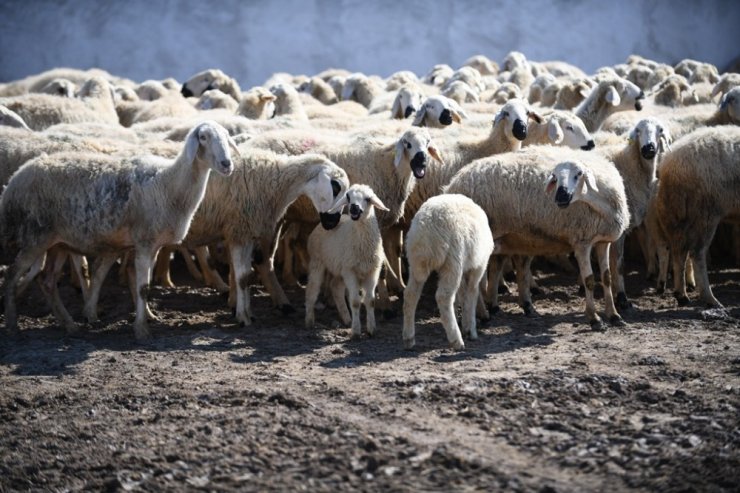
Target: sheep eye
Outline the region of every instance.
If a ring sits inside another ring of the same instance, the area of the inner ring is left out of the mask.
[[[330,184],[331,184],[332,189],[333,197],[336,198],[341,190],[341,187],[339,183],[335,180],[331,180]],[[349,194],[347,197],[349,201]]]
[[[504,117],[508,117],[510,116],[508,111],[503,111],[502,113]]]
[[[411,149],[411,147],[412,147],[410,143],[406,141],[404,141],[404,143],[407,149]]]
[[[574,130],[572,126],[570,125],[569,124],[566,128],[567,130],[572,132]]]

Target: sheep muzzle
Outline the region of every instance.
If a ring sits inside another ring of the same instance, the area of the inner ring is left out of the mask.
[[[451,125],[453,121],[452,115],[449,109],[444,109],[441,113],[439,117],[439,122],[443,125]]]
[[[572,200],[573,194],[567,191],[563,186],[559,186],[556,192],[555,196],[555,200],[558,207],[563,208],[568,207]]]
[[[181,93],[185,98],[194,96],[193,92],[188,88],[187,89],[186,84],[183,84],[182,86]]]
[[[319,214],[322,227],[327,230],[330,230],[334,228],[339,224],[341,216],[341,211],[336,213],[329,213],[323,212]]]
[[[407,118],[416,112],[416,109],[412,106],[407,106],[404,113],[404,118]]]
[[[642,146],[641,150],[641,154],[644,159],[653,159],[655,156],[657,152],[655,144],[651,143],[649,143]]]
[[[589,140],[586,145],[582,146],[581,149],[585,151],[587,151],[591,150],[595,148],[595,144],[594,140]]]
[[[426,168],[426,155],[420,151],[415,154],[410,163],[411,168],[414,175],[417,179],[421,179],[425,176]]]
[[[352,220],[358,220],[361,216],[363,212],[359,205],[355,204],[351,204],[349,208],[349,214]]]
[[[527,136],[527,124],[520,119],[515,119],[512,130],[513,136],[522,142]]]

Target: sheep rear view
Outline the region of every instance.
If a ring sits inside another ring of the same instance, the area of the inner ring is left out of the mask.
[[[90,321],[96,319],[96,305],[101,283],[110,267],[122,251],[132,247],[135,251],[136,285],[136,315],[134,329],[137,340],[144,340],[150,337],[146,316],[151,316],[146,299],[152,263],[159,248],[167,244],[179,243],[185,236],[193,216],[203,197],[211,168],[226,176],[232,172],[230,148],[237,149],[224,129],[213,122],[205,122],[194,128],[188,137],[181,153],[174,161],[148,156],[132,158],[118,158],[91,154],[69,153],[38,157],[21,167],[11,179],[0,200],[0,230],[4,252],[18,252],[6,275],[5,317],[7,331],[17,330],[16,296],[15,289],[20,278],[53,245],[62,244],[72,251],[96,256],[96,268],[89,298],[85,304],[85,314]],[[54,313],[63,313],[64,325],[72,332],[76,328],[63,306],[57,306]],[[61,305],[58,296],[54,294],[54,302]]]
[[[404,306],[403,338],[405,349],[412,349],[415,344],[415,332],[414,321],[416,309],[424,284],[432,271],[437,271],[439,277],[436,298],[441,318],[449,342],[456,350],[464,349],[464,344],[454,312],[454,304],[456,293],[463,298],[462,322],[463,330],[473,340],[477,339],[475,312],[479,285],[494,247],[493,239],[485,212],[468,197],[457,194],[446,194],[430,198],[425,202],[414,217],[407,235],[406,250],[409,263],[409,277],[404,296]]]

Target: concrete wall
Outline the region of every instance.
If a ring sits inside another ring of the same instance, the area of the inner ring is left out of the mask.
[[[180,81],[205,68],[217,67],[236,77],[244,88],[261,83],[276,71],[311,74],[332,66],[384,76],[403,68],[421,75],[437,62],[457,67],[471,55],[481,53],[499,61],[511,50],[523,51],[531,60],[558,59],[574,63],[589,73],[601,66],[621,63],[631,52],[672,64],[685,57],[711,62],[723,68],[740,54],[740,2],[733,0],[702,1],[694,0],[451,0],[447,1],[345,0],[3,0],[0,4],[0,81],[13,80],[57,66],[86,68],[95,66],[135,80],[173,76]]]

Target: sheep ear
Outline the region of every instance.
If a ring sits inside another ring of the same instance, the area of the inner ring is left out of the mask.
[[[417,111],[414,120],[412,124],[414,126],[423,127],[425,126],[426,108],[426,104],[422,104],[421,108]]]
[[[637,127],[634,127],[630,132],[628,136],[628,142],[631,143],[638,139],[637,131]]]
[[[394,166],[397,167],[399,166],[404,155],[405,150],[404,147],[402,140],[400,140],[396,143],[395,150]]]
[[[503,112],[503,110],[500,110],[495,116],[493,123],[494,128],[504,117]]]
[[[389,211],[389,210],[378,197],[374,194],[372,194],[368,199],[371,204],[375,206],[378,210],[385,211]]]
[[[199,147],[199,127],[195,127],[195,128],[191,130],[187,137],[184,150],[185,156],[189,163],[194,161]]]
[[[605,95],[605,100],[613,106],[618,106],[621,102],[621,98],[617,90],[613,87],[609,87]]]
[[[564,135],[563,131],[558,122],[553,118],[548,124],[548,136],[551,141],[555,144],[559,144],[563,141]]]
[[[451,99],[450,104],[451,113],[453,120],[457,123],[461,123],[462,118],[468,118],[468,116],[465,112],[457,102]]]
[[[721,92],[722,88],[721,88],[719,83],[716,83],[713,88],[710,96],[712,99]]]
[[[333,206],[326,212],[334,214],[332,213],[340,212],[344,206],[348,204],[349,203],[348,194],[346,193],[339,198],[337,200]]]
[[[401,100],[400,93],[398,93],[395,98],[391,110],[391,119],[403,119],[403,113],[401,105]]]
[[[431,143],[430,143],[427,148],[428,151],[431,156],[441,164],[445,164],[442,157],[440,153],[435,146]]]
[[[721,99],[720,102],[719,106],[720,110],[724,110],[727,108],[728,102],[728,93],[725,93]]]
[[[662,153],[670,151],[670,147],[671,139],[670,135],[665,129],[661,129],[661,134],[659,137],[659,151]]]
[[[350,82],[345,82],[345,83],[342,89],[341,95],[341,99],[344,100],[349,100],[351,99],[354,92],[355,87],[353,86],[355,85]]]
[[[547,181],[546,180],[545,189],[546,193],[550,194],[555,187],[557,183],[557,179],[554,173],[552,173],[549,177]]]
[[[230,148],[234,153],[237,157],[241,157],[241,154],[237,145],[230,135],[227,135],[227,141]]]
[[[596,184],[595,178],[591,170],[585,170],[580,178],[578,185],[584,195],[588,193],[589,189],[594,192],[598,192],[598,188]]]
[[[531,110],[530,109],[527,113],[527,114],[529,118],[534,120],[536,123],[541,124],[543,120],[542,116],[535,112]]]

